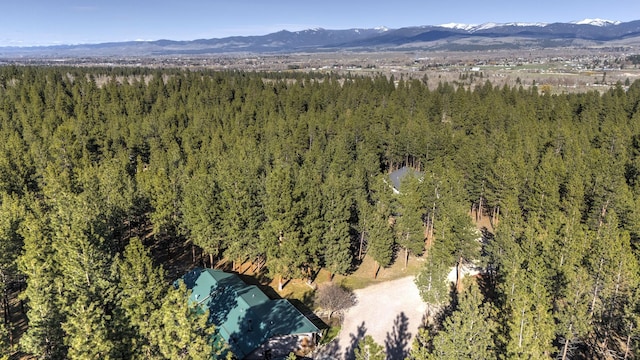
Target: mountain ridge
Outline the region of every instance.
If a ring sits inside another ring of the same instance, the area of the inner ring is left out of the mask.
[[[29,47],[0,47],[0,57],[24,56],[63,57],[97,56],[145,56],[241,53],[278,53],[344,51],[391,51],[411,49],[438,50],[463,49],[476,50],[499,48],[505,49],[538,48],[565,46],[640,46],[640,20],[622,22],[595,18],[565,23],[528,23],[520,22],[498,23],[489,22],[477,25],[453,23],[434,25],[413,26],[391,29],[385,27],[332,30],[317,28],[295,31],[283,30],[265,35],[261,35],[189,40],[168,40],[113,42],[94,44],[60,45]]]

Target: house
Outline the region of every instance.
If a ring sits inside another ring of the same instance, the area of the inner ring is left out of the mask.
[[[407,166],[405,166],[397,170],[396,170],[389,174],[389,177],[391,181],[391,185],[394,194],[400,194],[400,189],[401,183],[407,175],[412,175],[418,178],[419,180],[423,178],[424,173],[415,170]]]
[[[316,345],[321,331],[286,299],[270,300],[257,286],[244,283],[237,275],[214,269],[196,269],[182,276],[187,288],[191,290],[189,301],[203,311],[209,310],[209,322],[216,326],[216,331],[213,341],[224,341],[237,359],[276,359],[286,357],[290,352],[310,350]]]

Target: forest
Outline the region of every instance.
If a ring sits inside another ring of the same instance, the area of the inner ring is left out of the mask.
[[[484,85],[471,88],[421,79],[312,73],[273,73],[169,69],[0,66],[0,292],[4,321],[0,321],[0,360],[28,354],[38,359],[210,359],[212,327],[186,304],[186,289],[170,286],[177,276],[165,265],[184,253],[209,267],[226,258],[236,266],[248,262],[284,287],[289,278],[312,280],[321,267],[333,274],[348,274],[356,268],[362,251],[383,268],[412,254],[427,259],[415,281],[425,301],[439,311],[412,344],[409,359],[628,359],[639,358],[640,294],[640,82],[616,86],[602,93],[556,94],[532,88]],[[477,283],[449,288],[443,280],[450,269],[470,262],[486,269]],[[29,325],[15,340],[10,302],[16,293]],[[387,182],[389,173],[406,165],[421,175],[405,177],[399,194],[394,194]],[[491,221],[479,242],[472,212]],[[158,251],[167,263],[158,262]]]

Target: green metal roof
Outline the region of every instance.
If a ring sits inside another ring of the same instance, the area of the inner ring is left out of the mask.
[[[277,336],[319,332],[318,328],[295,308],[290,302],[284,299],[274,300],[269,299],[257,286],[245,284],[237,275],[213,269],[196,269],[183,276],[184,282],[191,291],[189,301],[196,304],[204,311],[209,310],[209,321],[216,326],[216,338],[221,336],[238,358],[243,358],[271,338]]]

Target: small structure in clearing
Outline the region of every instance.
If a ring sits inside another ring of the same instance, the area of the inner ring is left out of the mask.
[[[395,194],[399,194],[402,181],[406,176],[410,175],[414,176],[420,180],[424,177],[424,173],[413,169],[413,168],[407,166],[403,166],[403,167],[390,173],[389,177],[391,181],[391,185],[392,189]]]

